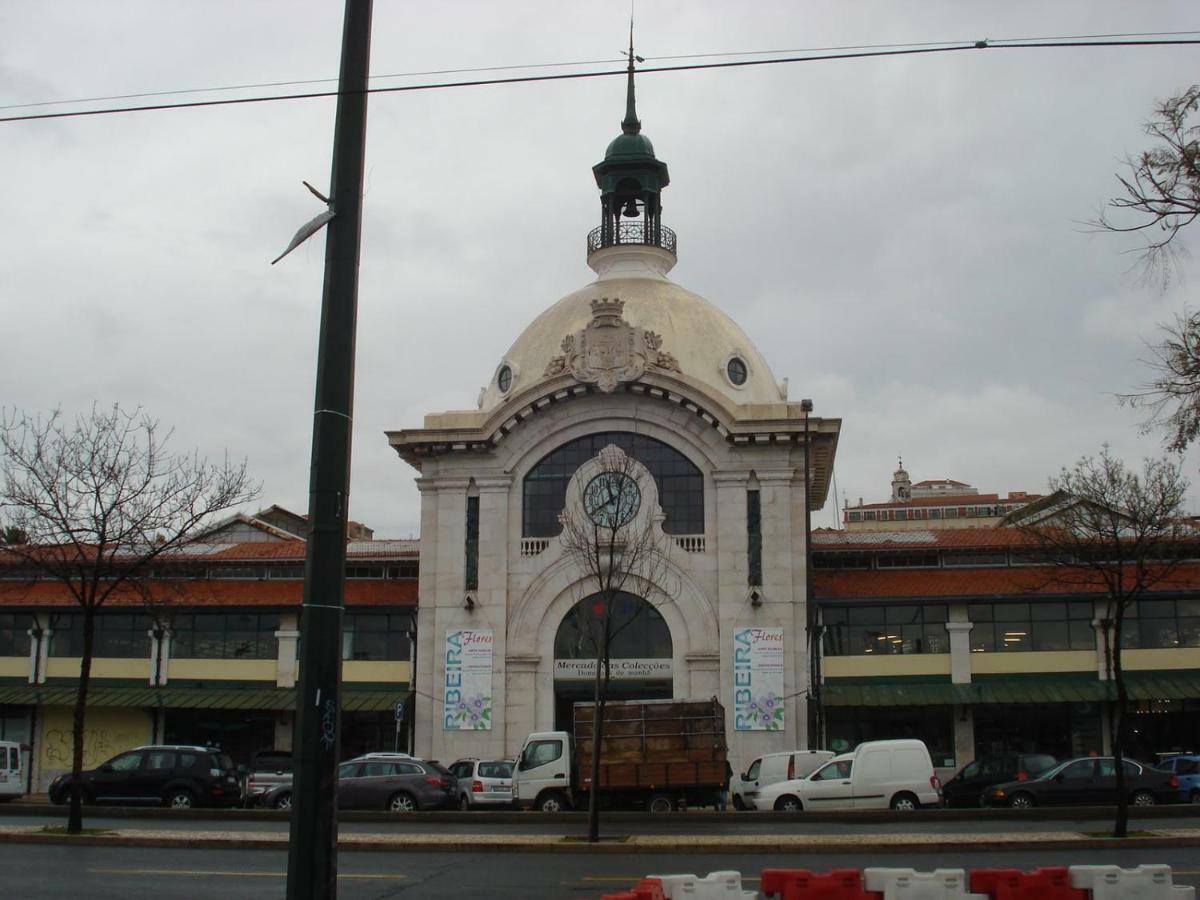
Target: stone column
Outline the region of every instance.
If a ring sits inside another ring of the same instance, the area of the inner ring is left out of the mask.
[[[948,611],[948,621],[945,626],[949,636],[952,684],[968,684],[972,681],[971,661],[970,632],[973,626],[968,617],[967,607],[963,604],[952,604]],[[974,759],[975,751],[973,705],[952,705],[954,728],[954,741],[955,763],[959,768]]]
[[[477,627],[491,629],[493,633],[492,731],[476,733],[474,738],[487,740],[486,754],[505,757],[514,742],[523,740],[525,734],[509,735],[506,715],[507,681],[503,663],[507,654],[508,569],[511,552],[519,552],[519,532],[512,534],[509,530],[509,505],[513,479],[510,475],[477,477],[475,481],[479,494],[478,585],[474,618],[479,620]]]
[[[298,675],[297,650],[300,633],[298,629],[298,616],[294,613],[281,614],[279,630],[274,633],[278,641],[276,683],[279,688],[295,688]]]
[[[48,627],[49,616],[45,614],[34,614],[32,626],[27,632],[31,638],[30,655],[30,667],[28,677],[29,683],[44,684],[46,680],[46,672],[50,639],[53,631]],[[44,621],[47,627],[41,627]]]
[[[538,704],[537,675],[540,656],[507,656],[505,660],[505,705],[494,708],[503,710],[507,745],[503,748],[505,755],[515,758],[528,734],[539,730],[536,712]]]

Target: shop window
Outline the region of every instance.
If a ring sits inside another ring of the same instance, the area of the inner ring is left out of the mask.
[[[31,639],[28,633],[32,626],[33,620],[31,615],[6,613],[0,615],[0,657],[28,657],[30,651]]]
[[[1179,647],[1200,647],[1200,599],[1162,600],[1144,600],[1132,605],[1125,613],[1122,638],[1122,647],[1132,649],[1173,649]]]
[[[973,625],[970,634],[972,652],[1090,650],[1095,648],[1094,632],[1091,625],[1093,614],[1091,601],[1038,601],[1031,603],[972,604],[968,606],[968,616]]]
[[[95,615],[94,623],[93,658],[149,658],[149,631],[151,627],[151,618],[144,614],[113,613],[102,611]],[[53,657],[81,657],[83,653],[83,614],[73,614],[54,615],[51,623],[52,633],[48,654]]]
[[[374,661],[401,661],[410,659],[411,649],[409,634],[411,627],[411,615],[407,613],[346,613],[343,617],[343,633],[342,656],[343,660]]]
[[[882,605],[870,606],[826,607],[821,611],[825,629],[824,649],[827,656],[949,653],[949,638],[945,626],[948,608],[944,605]]]
[[[171,654],[172,658],[221,659],[275,659],[278,654],[278,642],[275,633],[279,628],[278,614],[240,613],[196,613],[176,615],[172,620]]]
[[[934,767],[950,767],[955,766],[954,749],[954,723],[952,707],[945,705],[929,706],[827,707],[826,713],[827,747],[836,752],[847,752],[866,740],[920,739],[928,746]]]

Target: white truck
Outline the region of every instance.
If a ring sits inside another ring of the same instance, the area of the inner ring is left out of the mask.
[[[716,804],[727,774],[724,710],[716,697],[704,700],[609,701],[605,705],[599,776],[600,799],[605,808],[644,809],[654,812]],[[526,737],[513,776],[514,802],[519,806],[547,812],[587,808],[591,784],[594,703],[576,703],[574,709],[574,734],[564,731],[537,732]]]

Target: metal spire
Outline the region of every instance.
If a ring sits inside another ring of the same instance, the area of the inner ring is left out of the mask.
[[[641,57],[635,56],[633,41],[633,20],[631,15],[628,61],[627,107],[625,117],[621,124],[623,134],[640,134],[641,124],[637,118],[635,104],[634,69],[635,61],[640,62],[644,61]]]

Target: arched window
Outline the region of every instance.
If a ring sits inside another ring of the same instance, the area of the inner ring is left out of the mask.
[[[663,530],[670,534],[702,534],[704,530],[704,491],[703,476],[699,469],[681,453],[663,442],[643,435],[624,432],[604,432],[577,439],[559,447],[540,460],[525,477],[523,484],[523,537],[553,537],[561,532],[558,518],[565,506],[566,489],[570,479],[583,463],[593,458],[606,446],[613,443],[645,466],[655,481],[665,516]]]
[[[672,655],[672,642],[669,629],[660,612],[643,598],[627,592],[619,592],[614,596],[610,620],[610,659],[670,659]],[[567,613],[557,631],[555,641],[555,659],[596,659],[602,639],[605,608],[603,595],[595,594],[580,601]]]

